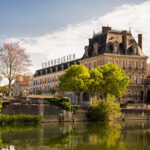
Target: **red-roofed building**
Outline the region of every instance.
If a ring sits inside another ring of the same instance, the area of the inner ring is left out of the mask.
[[[30,76],[20,75],[18,76],[17,77],[13,85],[14,86],[13,91],[13,96],[16,97],[27,97],[29,92],[29,84]]]

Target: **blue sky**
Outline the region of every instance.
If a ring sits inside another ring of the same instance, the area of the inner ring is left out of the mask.
[[[10,42],[19,41],[21,46],[26,49],[27,53],[29,54],[32,61],[33,66],[31,68],[32,73],[34,73],[36,69],[40,69],[43,62],[70,54],[71,53],[76,53],[76,58],[82,57],[84,50],[84,46],[88,44],[88,39],[92,37],[93,31],[97,32],[101,31],[101,27],[108,25],[115,29],[124,30],[129,30],[130,27],[133,35],[137,40],[137,34],[142,33],[143,35],[143,49],[144,53],[150,57],[150,43],[149,45],[150,37],[150,0],[0,0],[0,45],[4,42]],[[5,79],[2,84],[6,83]]]
[[[66,26],[69,24],[74,24],[85,21],[92,18],[93,17],[99,17],[112,10],[116,7],[125,4],[136,4],[144,1],[142,0],[0,0],[0,16],[1,20],[0,27],[1,38],[7,37],[18,36],[36,36],[51,32],[58,29]]]

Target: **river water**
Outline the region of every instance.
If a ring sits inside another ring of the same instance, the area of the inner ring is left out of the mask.
[[[31,125],[9,126],[0,127],[0,150],[150,150],[150,122],[146,121],[129,121],[125,122],[110,122],[106,124],[102,123],[67,123],[61,124],[57,123],[45,124],[35,126]]]

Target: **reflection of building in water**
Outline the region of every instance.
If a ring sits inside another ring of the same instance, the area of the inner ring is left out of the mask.
[[[35,94],[37,90],[41,90],[43,94],[49,94],[49,88],[57,88],[59,83],[58,79],[65,70],[70,66],[74,64],[80,64],[85,65],[88,69],[94,68],[100,65],[104,65],[108,63],[119,64],[123,70],[124,69],[127,75],[131,80],[130,85],[128,89],[120,100],[121,103],[124,103],[128,101],[139,102],[143,102],[146,100],[147,92],[146,86],[144,85],[144,81],[147,76],[147,61],[148,57],[143,53],[142,48],[142,34],[138,34],[138,42],[136,42],[134,38],[131,33],[132,32],[126,31],[122,31],[112,30],[111,27],[102,27],[102,32],[94,34],[92,38],[89,39],[89,44],[85,48],[84,56],[80,59],[45,68],[37,70],[35,73],[33,80],[33,85],[30,92]],[[89,99],[89,95],[86,93],[82,93],[81,98],[82,102],[87,102]],[[76,102],[77,100],[76,96],[72,93],[63,93],[72,99],[72,102]]]

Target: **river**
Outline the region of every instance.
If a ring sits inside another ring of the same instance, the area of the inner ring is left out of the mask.
[[[36,126],[30,125],[6,126],[0,127],[0,150],[150,150],[150,122],[146,121],[127,121],[125,122],[120,122],[98,123],[93,122],[91,123],[66,123],[62,124],[56,123],[37,125]]]

